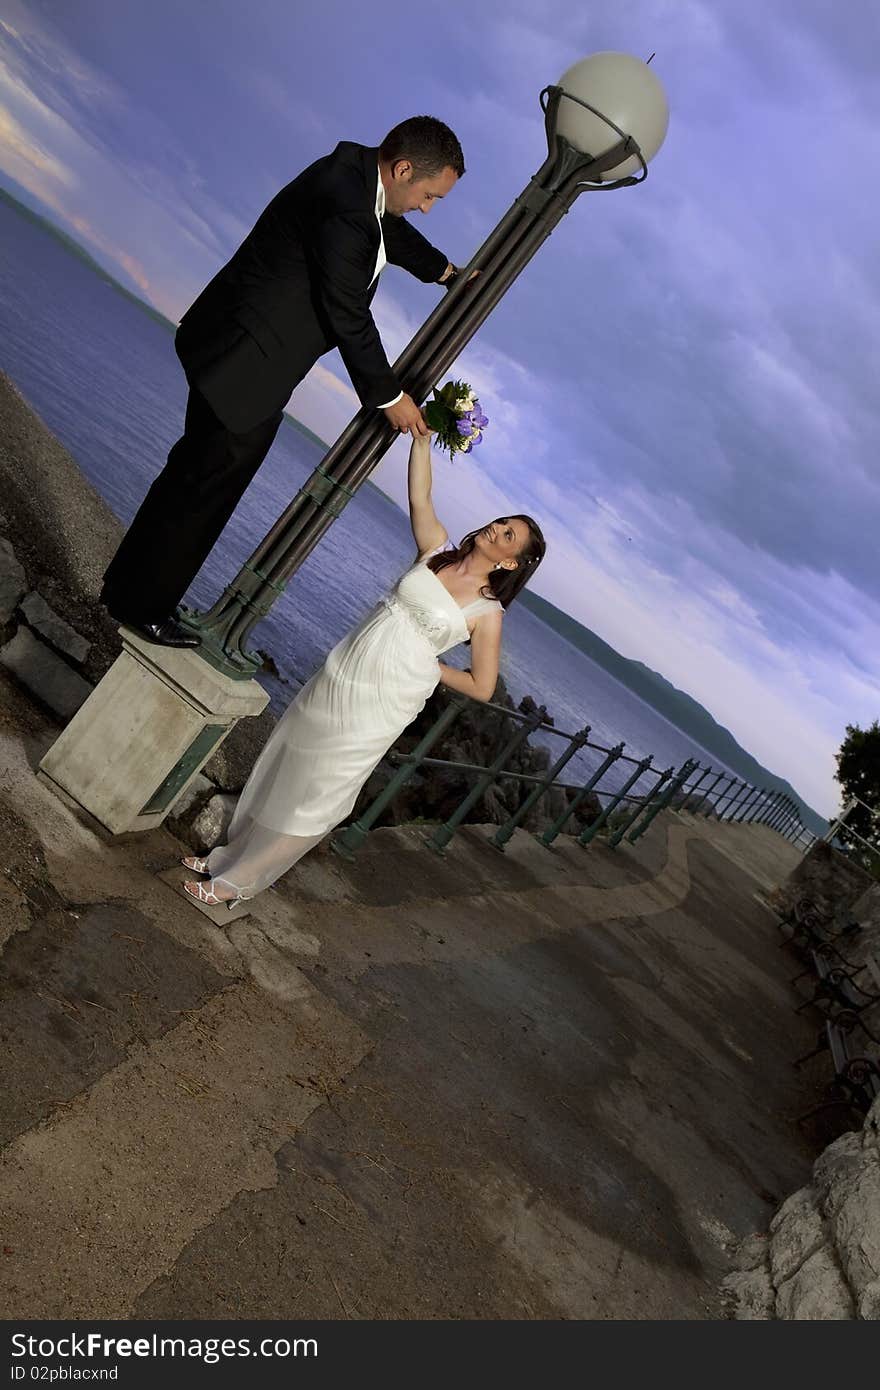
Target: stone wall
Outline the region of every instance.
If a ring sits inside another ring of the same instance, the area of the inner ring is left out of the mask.
[[[855,905],[876,882],[866,870],[825,841],[817,840],[803,857],[796,869],[769,897],[770,904],[784,916],[798,900],[808,898],[814,901],[822,914],[843,925],[849,916],[856,916]]]
[[[49,710],[63,721],[70,719],[91,692],[92,687],[82,673],[89,655],[92,644],[54,611],[39,592],[31,587],[25,570],[10,539],[0,536],[0,663]]]
[[[98,602],[102,576],[125,529],[71,457],[6,375],[0,372],[0,541],[0,643],[0,663],[63,725],[109,668],[121,650],[118,627]],[[213,784],[226,792],[239,789],[275,723],[268,711],[257,718],[241,721],[205,768]]]
[[[880,1319],[880,1100],[876,1101],[859,1131],[846,1132],[833,1141],[815,1161],[811,1182],[788,1198],[773,1218],[767,1233],[754,1234],[741,1244],[735,1256],[736,1270],[725,1279],[722,1288],[732,1317],[739,1319]],[[857,920],[862,930],[846,939],[845,953],[854,965],[861,964],[870,953],[880,962],[880,885],[845,856],[819,842],[773,895],[775,904],[782,909],[802,897],[811,897],[837,921]],[[833,1078],[828,1052],[817,1057],[814,1072],[819,1087]],[[865,1041],[864,1052],[880,1057],[880,1049]],[[880,1015],[880,1004],[871,1007],[872,1022]]]

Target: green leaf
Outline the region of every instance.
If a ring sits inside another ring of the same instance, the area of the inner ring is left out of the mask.
[[[431,429],[441,432],[449,422],[449,410],[441,401],[428,401],[423,410],[424,417]]]

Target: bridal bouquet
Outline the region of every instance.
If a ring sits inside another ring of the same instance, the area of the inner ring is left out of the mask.
[[[482,441],[483,430],[489,422],[482,410],[473,388],[465,382],[451,380],[442,387],[434,389],[434,397],[424,407],[423,414],[430,428],[436,431],[436,444],[442,449],[447,449],[451,458],[457,453],[467,453]]]

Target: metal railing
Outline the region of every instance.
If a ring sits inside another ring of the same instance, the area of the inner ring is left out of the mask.
[[[495,783],[514,780],[529,791],[522,802],[491,836],[488,842],[501,852],[544,795],[555,789],[568,795],[568,804],[536,838],[548,849],[592,796],[591,809],[600,808],[577,834],[576,843],[586,847],[601,833],[608,848],[616,848],[624,838],[633,844],[644,834],[661,811],[675,803],[677,809],[734,823],[764,823],[798,846],[804,837],[816,838],[801,823],[797,806],[787,793],[749,784],[728,771],[704,767],[694,758],[687,758],[679,768],[654,769],[652,755],[639,758],[626,754],[623,741],[609,748],[590,739],[590,724],[572,733],[555,728],[542,705],[530,713],[452,693],[445,708],[409,754],[393,750],[386,756],[397,768],[388,783],[356,820],[337,832],[330,843],[335,852],[351,860],[386,809],[419,768],[445,768],[475,779],[472,787],[444,822],[424,839],[428,847],[441,856],[473,807]],[[492,761],[486,766],[430,756],[431,751],[467,706],[477,704],[515,726]],[[542,776],[513,770],[507,764],[537,731],[566,742],[560,754]],[[582,783],[560,780],[560,773],[575,756],[588,749],[602,755],[600,763]],[[602,785],[613,770],[614,775],[629,771],[621,786]],[[636,791],[639,781],[654,778],[646,793]]]
[[[872,806],[854,793],[850,793],[838,816],[833,820],[822,838],[836,848],[851,856],[875,877],[880,877],[880,808]],[[850,821],[856,811],[864,813],[859,816],[860,831]]]

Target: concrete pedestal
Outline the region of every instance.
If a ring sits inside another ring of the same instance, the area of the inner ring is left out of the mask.
[[[41,761],[38,778],[65,794],[114,834],[151,828],[160,825],[182,792],[240,719],[261,713],[270,697],[255,680],[236,680],[214,669],[191,649],[177,649],[151,644],[122,628],[123,652]]]

